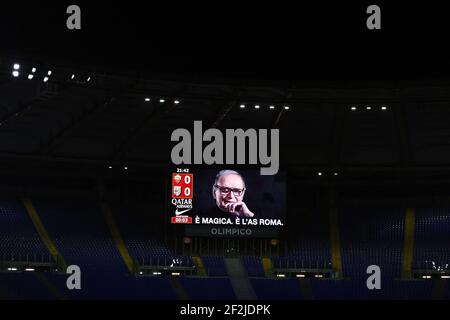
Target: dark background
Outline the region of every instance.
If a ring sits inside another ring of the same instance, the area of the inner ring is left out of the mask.
[[[97,175],[139,179],[161,173],[157,180],[163,183],[170,152],[169,135],[174,128],[190,128],[194,120],[204,119],[206,127],[217,125],[219,129],[243,127],[280,127],[280,164],[288,169],[293,183],[335,184],[350,178],[357,186],[370,181],[401,181],[408,184],[426,180],[448,183],[450,151],[448,92],[447,85],[450,73],[449,42],[450,29],[445,6],[434,3],[376,2],[381,8],[382,30],[368,30],[366,8],[375,2],[343,3],[325,2],[295,3],[225,2],[212,4],[203,0],[193,3],[129,1],[125,2],[47,1],[41,2],[17,1],[0,4],[0,65],[2,69],[1,116],[5,124],[0,131],[1,171],[11,176],[25,172],[43,172],[66,176]],[[54,69],[49,88],[35,81],[28,81],[24,72],[19,80],[11,77],[11,64],[21,62],[23,71],[37,65],[39,72]],[[82,9],[82,31],[71,31],[66,28],[66,8],[77,3]],[[234,79],[274,79],[303,81],[267,81],[267,85],[259,87],[255,81],[242,81],[232,86],[226,81],[218,81],[215,87],[209,76],[219,76]],[[161,108],[158,97],[166,97],[168,103],[181,95],[182,103],[175,108]],[[72,72],[77,74],[77,80],[92,74],[94,80],[88,83],[66,81]],[[268,110],[268,105],[274,103],[279,109],[285,102],[291,105],[289,112]],[[181,74],[186,76],[167,84],[161,75]],[[254,108],[240,109],[239,103],[263,105],[257,116]],[[115,77],[115,69],[128,69],[123,78]],[[420,83],[410,84],[400,81],[417,79]],[[148,94],[153,98],[149,105],[143,101]],[[387,105],[388,111],[380,112],[379,105]],[[365,105],[374,105],[373,111],[364,110]],[[358,111],[350,111],[353,105],[358,105]],[[148,78],[140,82],[139,73]],[[381,80],[372,87],[368,82]]]
[[[450,27],[444,4],[425,2],[370,2],[362,1],[358,3],[313,1],[307,2],[276,2],[262,3],[257,1],[212,3],[206,1],[186,2],[120,1],[116,2],[104,1],[89,2],[83,1],[50,1],[35,3],[27,1],[16,1],[12,4],[1,3],[0,8],[0,24],[1,46],[3,50],[12,54],[37,54],[43,57],[67,59],[97,66],[131,68],[144,72],[158,72],[184,74],[325,81],[330,80],[342,80],[411,79],[427,77],[437,78],[447,76],[450,71],[450,64],[448,60]],[[69,31],[66,27],[66,7],[74,3],[81,7],[82,31]],[[382,30],[367,30],[366,25],[366,7],[374,3],[381,7]]]

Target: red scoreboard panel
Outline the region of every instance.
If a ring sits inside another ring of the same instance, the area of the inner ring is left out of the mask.
[[[184,172],[172,173],[172,187],[171,191],[172,195],[172,203],[175,207],[175,211],[172,213],[171,222],[173,224],[192,224],[192,218],[189,214],[193,208],[193,174],[186,172],[188,170],[179,170]]]
[[[175,199],[192,199],[193,197],[193,174],[189,173],[173,173],[172,176],[172,198]]]

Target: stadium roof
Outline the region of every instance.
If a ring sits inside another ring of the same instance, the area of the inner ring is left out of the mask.
[[[370,31],[366,27],[366,4],[334,2],[328,3],[293,4],[280,2],[276,4],[229,2],[222,4],[191,3],[174,5],[157,3],[129,2],[125,5],[85,3],[80,4],[82,16],[82,30],[71,31],[66,28],[66,3],[45,5],[41,2],[33,4],[23,1],[16,1],[5,6],[0,15],[0,27],[2,31],[2,41],[0,47],[4,52],[16,57],[27,54],[33,57],[39,56],[52,61],[59,59],[75,61],[84,66],[109,67],[131,69],[138,73],[157,73],[196,76],[217,76],[235,79],[243,78],[306,82],[395,80],[418,80],[450,76],[449,45],[450,28],[447,22],[446,11],[436,6],[427,8],[419,4],[380,4],[382,12],[382,29]]]
[[[82,5],[84,24],[80,33],[72,33],[58,25],[65,23],[65,6],[60,4],[48,10],[36,5],[26,4],[28,10],[21,10],[18,2],[2,12],[1,28],[7,31],[1,45],[0,64],[0,159],[17,163],[21,161],[99,164],[107,167],[132,165],[147,166],[170,163],[170,134],[174,128],[192,128],[193,120],[203,120],[204,127],[231,128],[281,128],[281,163],[298,169],[347,170],[372,169],[408,172],[417,168],[447,170],[450,165],[449,111],[450,63],[446,39],[447,27],[436,33],[429,32],[444,21],[438,19],[424,28],[413,25],[399,27],[409,14],[419,14],[417,6],[397,12],[383,6],[385,28],[376,34],[356,28],[361,22],[364,6],[334,5],[325,10],[319,6],[309,6],[302,9],[262,7],[257,9],[225,6],[200,11],[155,7],[151,13],[138,5],[127,8],[109,7],[107,11],[91,5]],[[347,10],[347,15],[355,18],[342,20],[339,15]],[[393,24],[393,12],[399,23]]]
[[[207,79],[186,77],[173,80],[102,73],[64,65],[53,64],[49,61],[38,63],[2,57],[0,61],[0,116],[0,151],[2,155],[39,158],[89,160],[115,163],[120,162],[163,163],[169,161],[171,132],[177,128],[192,128],[194,120],[203,120],[203,127],[232,128],[280,128],[283,164],[301,166],[325,166],[329,167],[362,166],[448,165],[450,161],[450,141],[447,132],[450,119],[449,104],[449,84],[439,81],[431,83],[419,82],[374,83],[369,87],[359,87],[337,83],[333,86],[321,87],[304,87],[293,84],[282,86],[278,83],[238,84],[211,82]]]

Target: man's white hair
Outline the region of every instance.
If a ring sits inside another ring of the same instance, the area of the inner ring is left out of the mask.
[[[238,172],[234,170],[222,170],[217,174],[215,178],[214,185],[215,186],[220,178],[224,176],[230,175],[232,174],[240,176],[244,184],[244,189],[245,187],[245,181],[242,175]]]

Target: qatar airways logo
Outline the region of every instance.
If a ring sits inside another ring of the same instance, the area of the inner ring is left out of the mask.
[[[225,137],[219,129],[209,129],[203,132],[201,121],[194,121],[193,138],[189,130],[181,128],[173,131],[171,137],[172,142],[179,142],[173,148],[171,154],[172,163],[176,165],[203,164],[211,165],[216,164],[262,164],[260,171],[261,175],[276,175],[279,169],[279,129],[248,129],[245,131],[242,129],[225,129]],[[203,142],[209,142],[204,148]],[[192,139],[193,141],[193,151],[192,148]],[[226,155],[224,159],[224,151]]]

